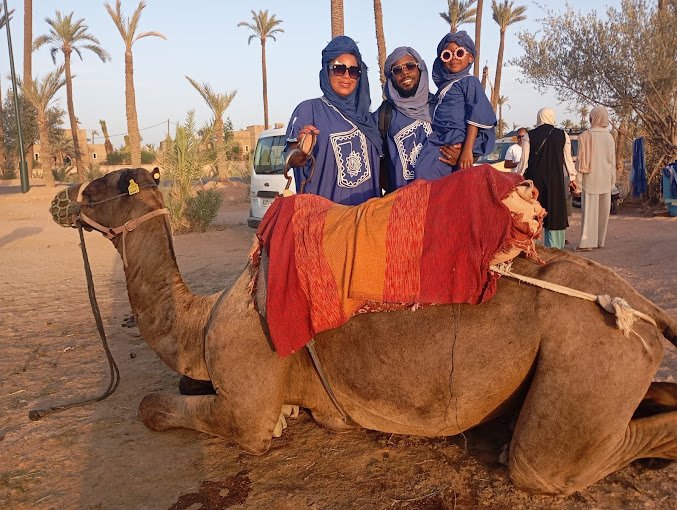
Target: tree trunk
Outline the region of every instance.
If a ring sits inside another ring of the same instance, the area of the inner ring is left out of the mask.
[[[227,164],[225,140],[224,124],[222,118],[215,118],[214,125],[215,146],[217,155],[217,165],[218,175],[220,179],[225,179],[228,177],[226,169],[227,169]]]
[[[6,151],[5,144],[4,129],[3,118],[4,118],[2,106],[2,87],[0,84],[0,173],[4,176],[6,171],[6,167],[7,163],[6,158]]]
[[[43,171],[43,180],[46,187],[55,187],[55,182],[52,171],[53,167],[53,159],[51,147],[49,139],[49,133],[47,124],[47,120],[44,113],[38,111],[38,116],[37,120],[39,135],[41,150],[41,163]]]
[[[482,15],[483,4],[483,0],[477,0],[476,14],[475,33],[475,46],[476,50],[474,64],[473,73],[476,78],[479,78],[480,55],[481,37]]]
[[[381,87],[385,86],[386,80],[385,71],[384,67],[387,54],[384,32],[383,24],[382,5],[381,0],[374,0],[374,14],[376,35],[378,52],[378,56],[380,75]]]
[[[24,24],[23,47],[23,82],[24,86],[29,87],[32,80],[32,46],[33,42],[32,23],[32,0],[24,0]],[[33,140],[27,140],[26,155],[28,174],[32,175],[34,156],[34,147]]]
[[[110,140],[108,132],[107,127],[106,121],[102,120],[99,120],[100,126],[101,126],[103,135],[105,140],[104,145],[105,150],[107,155],[114,153],[114,149]]]
[[[344,34],[344,11],[343,0],[330,0],[331,22],[331,38]]]
[[[83,165],[78,136],[78,125],[74,109],[73,98],[72,76],[70,62],[71,64],[71,55],[70,51],[64,51],[64,62],[66,83],[67,99],[67,107],[69,116],[74,152],[78,181],[82,183],[86,180],[85,170]]]
[[[495,80],[493,88],[491,97],[491,101],[492,107],[496,110],[499,96],[500,98],[500,87],[502,71],[505,37],[506,30],[501,28],[500,33],[500,40],[498,53],[497,60],[497,64],[495,76]]]
[[[624,149],[625,145],[628,141],[628,136],[627,132],[628,126],[627,116],[624,115],[621,120],[617,130],[616,144],[615,146],[616,168],[616,183],[622,183],[628,180],[624,172],[625,165],[624,164],[624,156],[625,152]]]
[[[129,141],[131,160],[132,167],[139,167],[141,163],[141,141],[138,124],[137,112],[135,100],[135,92],[133,76],[133,55],[131,49],[125,50],[125,84],[126,112]]]
[[[502,138],[504,136],[503,133],[503,122],[502,109],[502,105],[498,105],[498,114],[499,112],[498,121],[498,132],[497,134],[498,138]]]
[[[266,59],[266,43],[265,39],[261,39],[262,56],[261,60],[262,64],[262,81],[263,95],[264,117],[264,128],[267,130],[269,127],[268,99],[267,94],[267,82]]]

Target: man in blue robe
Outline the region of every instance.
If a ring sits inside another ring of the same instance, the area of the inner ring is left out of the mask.
[[[386,192],[391,192],[414,180],[413,166],[427,138],[432,133],[431,120],[433,94],[429,91],[428,71],[425,62],[415,50],[409,47],[397,47],[386,59],[384,69],[386,80],[384,91],[386,99],[373,115],[381,132],[385,137],[384,154],[387,177],[383,182]]]

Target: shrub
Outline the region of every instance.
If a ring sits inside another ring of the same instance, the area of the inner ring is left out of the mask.
[[[156,160],[156,155],[154,152],[147,150],[143,149],[141,153],[141,163],[144,164],[151,164],[155,162]]]
[[[108,153],[106,159],[106,163],[110,165],[130,164],[130,156],[129,152],[123,151],[113,151],[115,152]]]
[[[223,200],[223,196],[218,189],[207,189],[199,190],[194,197],[190,197],[187,201],[187,207],[186,214],[192,228],[204,232],[216,216]]]

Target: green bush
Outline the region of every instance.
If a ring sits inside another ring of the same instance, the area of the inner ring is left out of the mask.
[[[147,150],[143,149],[141,153],[141,163],[144,164],[151,164],[155,162],[156,160],[156,155],[154,152]]]
[[[114,151],[114,152],[107,154],[106,160],[106,164],[112,165],[129,164],[131,160],[129,152],[123,151]]]
[[[186,214],[190,222],[190,226],[194,229],[204,232],[216,216],[223,200],[223,196],[219,190],[215,189],[204,189],[198,191],[195,196],[191,197],[187,200],[187,209]]]

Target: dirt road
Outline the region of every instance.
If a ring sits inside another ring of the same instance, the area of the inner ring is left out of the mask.
[[[99,393],[108,385],[107,368],[88,303],[77,232],[54,225],[47,210],[54,192],[35,186],[26,196],[13,192],[0,194],[0,432],[0,508],[184,509],[211,508],[283,509],[314,508],[406,509],[521,508],[674,508],[677,464],[635,463],[582,492],[563,499],[534,496],[513,488],[505,468],[498,463],[498,450],[511,438],[506,423],[500,421],[458,437],[430,439],[383,434],[364,430],[338,435],[319,428],[303,412],[262,457],[251,457],[217,439],[193,431],[149,432],[138,419],[136,409],[143,395],[156,390],[175,390],[178,379],[145,345],[135,327],[127,327],[129,311],[120,258],[107,240],[95,233],[86,235],[100,308],[113,354],[119,365],[122,381],[116,393],[103,402],[53,415],[33,423],[26,418],[29,410]],[[585,255],[613,268],[651,299],[677,317],[677,218],[648,217],[622,210],[620,216],[612,217],[607,248]],[[246,227],[247,205],[234,194],[221,211],[218,230],[177,237],[175,243],[179,265],[185,279],[195,293],[210,293],[229,285],[243,268],[253,232]],[[677,370],[675,351],[671,346],[659,374],[661,379],[675,381]],[[575,241],[578,235],[579,214],[576,210],[568,236]]]

